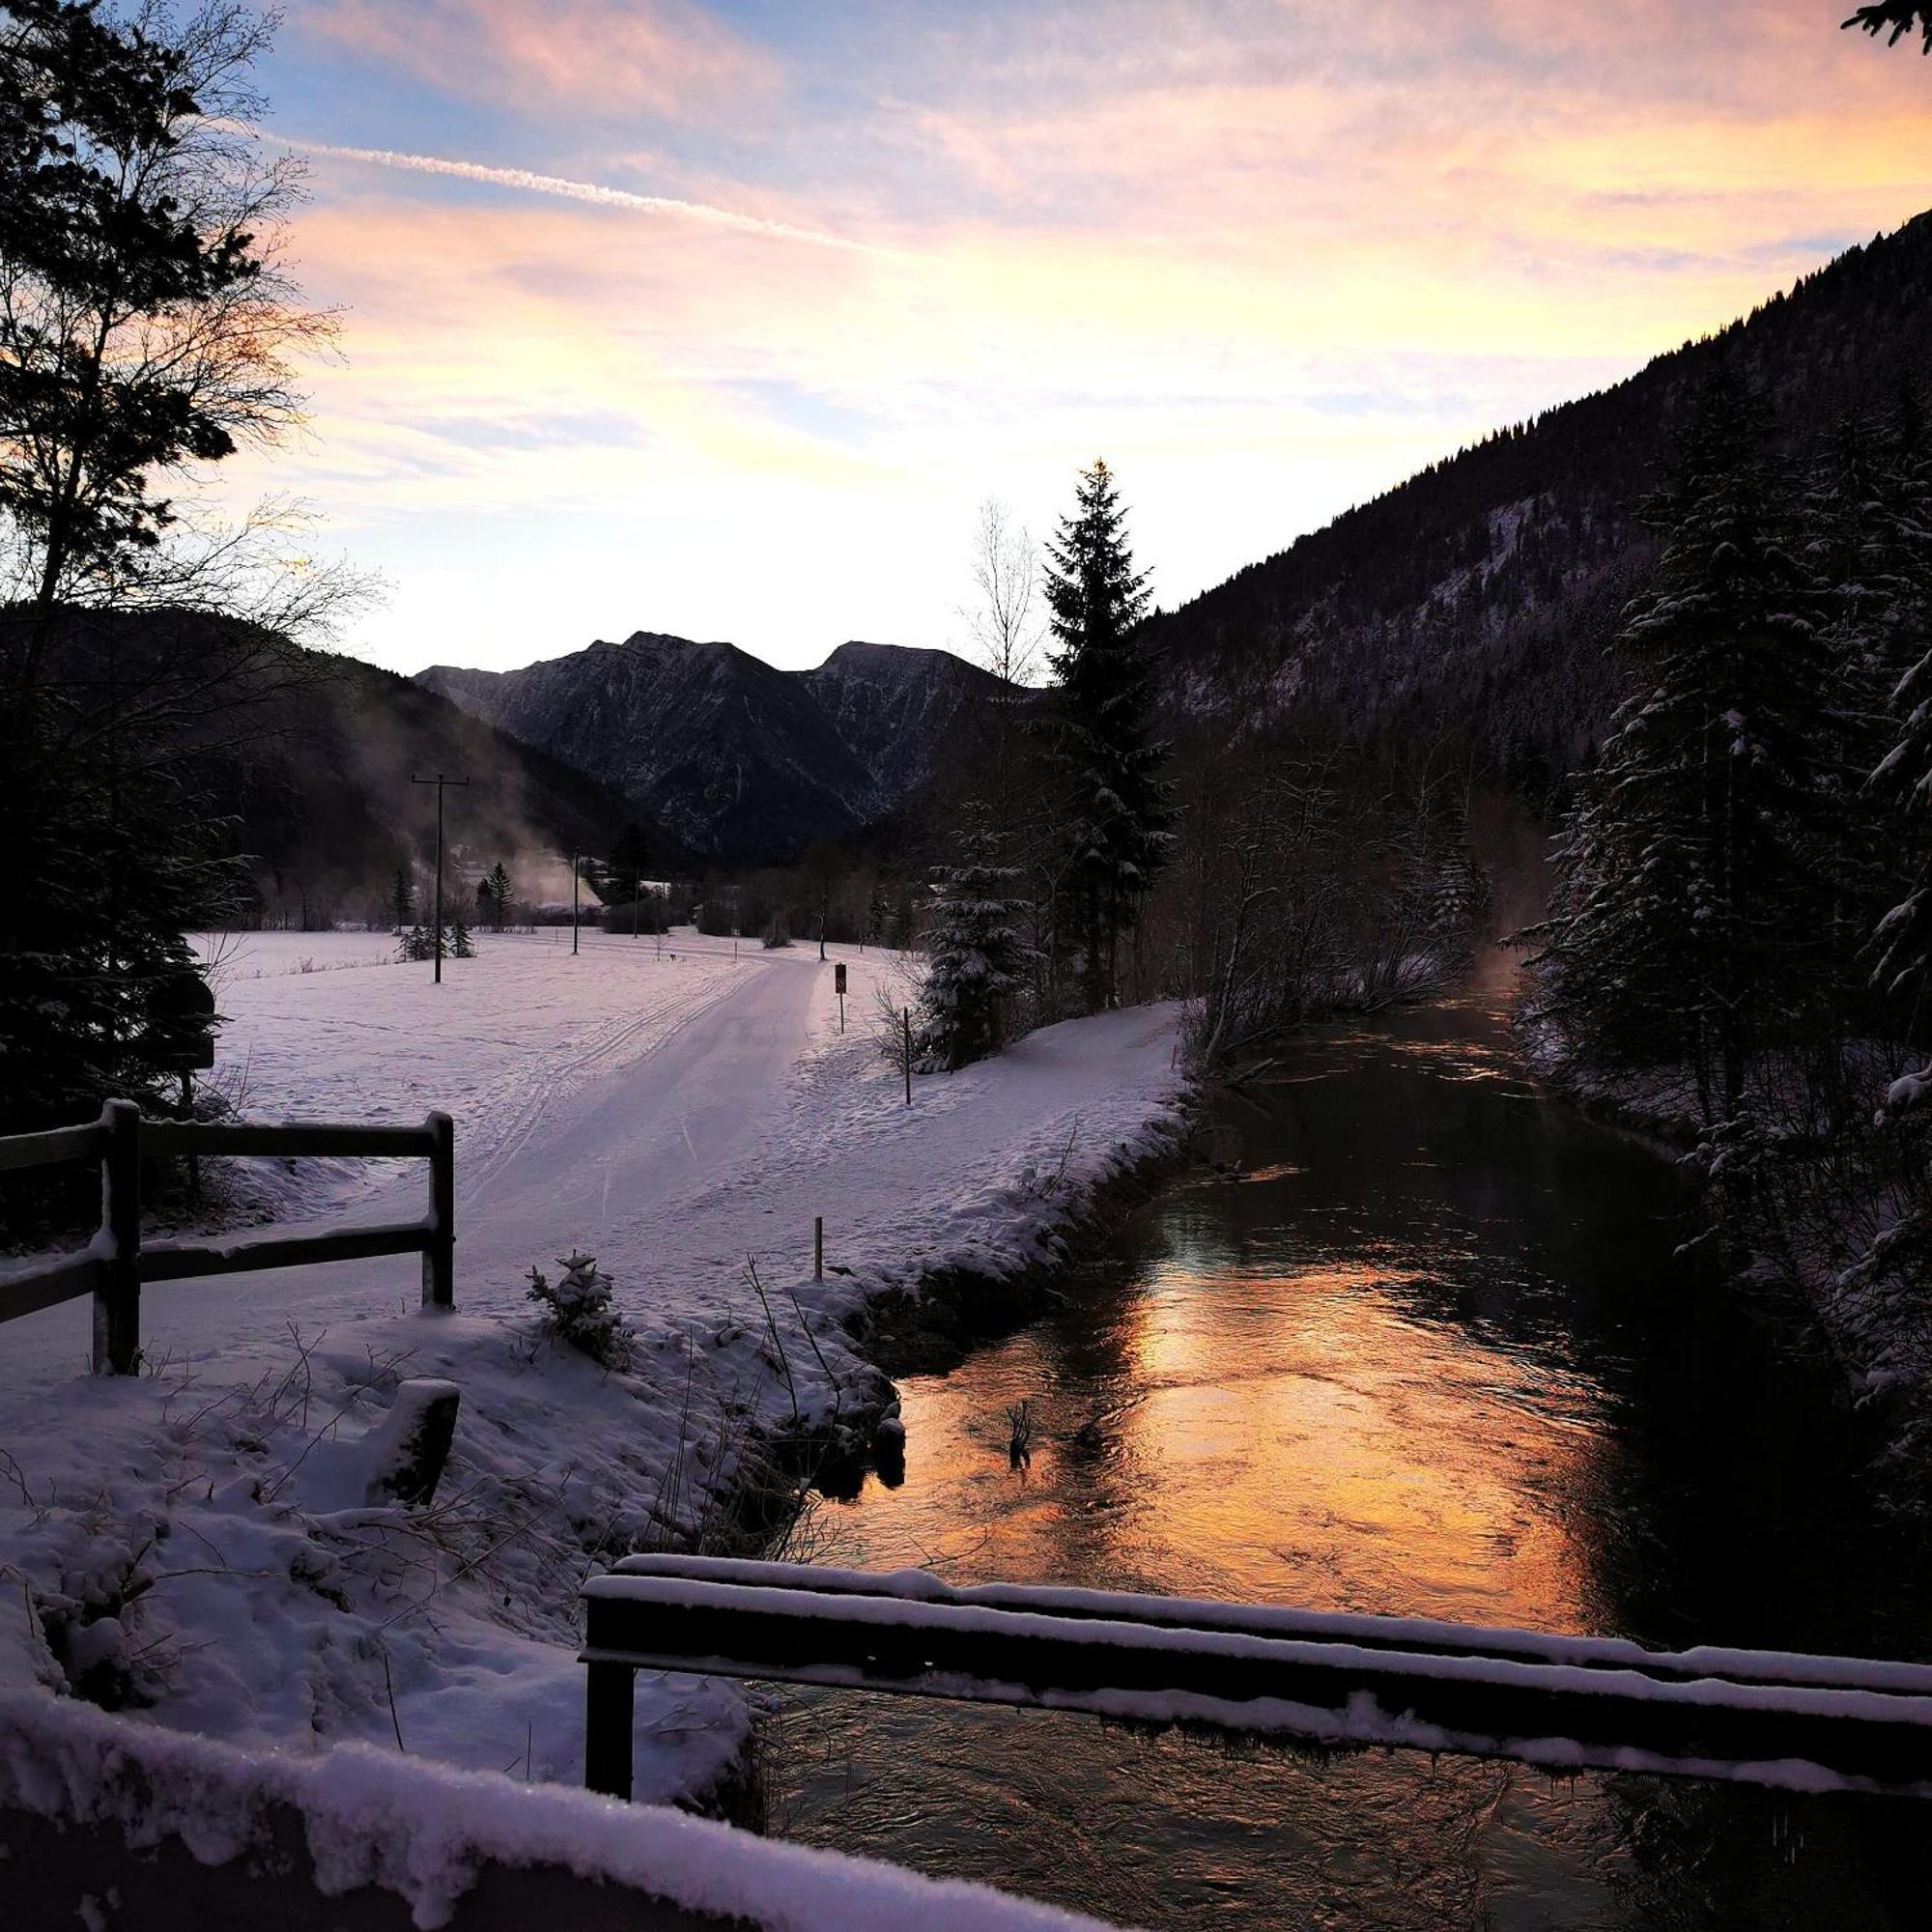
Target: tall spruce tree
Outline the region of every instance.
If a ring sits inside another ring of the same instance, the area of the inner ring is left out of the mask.
[[[1922,1046],[1927,1038],[1925,1001],[1932,984],[1932,442],[1919,398],[1913,393],[1887,423],[1875,463],[1872,486],[1861,500],[1856,579],[1861,590],[1858,634],[1880,752],[1869,788],[1885,815],[1880,839],[1889,889],[1876,938],[1876,986],[1901,1015],[1905,1036]]]
[[[1162,772],[1167,749],[1151,737],[1151,680],[1137,628],[1148,608],[1147,574],[1135,571],[1116,483],[1104,461],[1097,461],[1078,478],[1075,507],[1047,547],[1046,589],[1055,647],[1048,655],[1057,685],[1048,725],[1050,749],[1063,792],[1053,939],[1055,952],[1076,967],[1089,1011],[1110,1007],[1119,999],[1120,939],[1130,928],[1167,856],[1175,816]]]
[[[1890,888],[1875,937],[1873,986],[1887,1023],[1872,1029],[1923,1055],[1932,1041],[1926,995],[1932,990],[1932,442],[1921,399],[1913,391],[1889,419],[1874,463],[1872,486],[1857,498],[1862,546],[1855,575],[1862,588],[1860,638],[1883,699],[1886,747],[1868,787],[1882,816],[1879,849]],[[1843,1279],[1916,1324],[1922,1321],[1926,1281],[1932,1278],[1932,1185],[1926,1152],[1932,1126],[1932,1064],[1923,1063],[1890,1084],[1878,1114],[1888,1150],[1894,1210]]]
[[[1617,713],[1598,765],[1581,782],[1558,847],[1559,882],[1544,957],[1557,968],[1552,1003],[1586,1053],[1628,1063],[1688,1062],[1708,1124],[1739,1117],[1752,1055],[1796,1038],[1829,982],[1834,888],[1820,860],[1839,848],[1847,779],[1833,764],[1832,720],[1847,707],[1826,635],[1827,604],[1794,544],[1787,480],[1771,451],[1763,410],[1738,382],[1723,374],[1699,396],[1672,483],[1645,510],[1662,541],[1655,590],[1633,606],[1613,647],[1632,694]]]
[[[1021,893],[1020,869],[1006,861],[987,808],[975,802],[965,809],[952,861],[934,869],[928,938],[929,963],[921,998],[923,1041],[927,1058],[945,1070],[952,1071],[998,1050],[1007,1037],[1009,1005],[1025,983],[1030,955],[1021,935],[1028,903]]]
[[[513,890],[511,881],[503,863],[497,862],[483,881],[479,882],[479,894],[487,893],[488,907],[494,929],[499,933],[504,930]]]
[[[1887,993],[1909,959],[1923,957],[1932,934],[1911,900],[1919,825],[1903,773],[1912,763],[1913,699],[1932,611],[1932,468],[1926,462],[1922,410],[1910,392],[1890,413],[1839,423],[1815,464],[1801,511],[1808,537],[1807,559],[1827,598],[1827,639],[1849,696],[1843,714],[1821,716],[1817,726],[1848,784],[1843,836],[1827,873],[1838,891],[1833,940],[1844,1027],[1863,1037],[1890,1030]],[[1870,972],[1873,928],[1905,892],[1899,921],[1881,934],[1876,976]],[[1926,753],[1932,753],[1932,724],[1921,720]]]

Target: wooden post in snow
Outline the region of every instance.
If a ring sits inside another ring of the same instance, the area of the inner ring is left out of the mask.
[[[107,1132],[101,1159],[102,1196],[102,1231],[106,1239],[93,1302],[92,1368],[96,1374],[130,1375],[136,1371],[139,1347],[141,1179],[140,1116],[136,1102],[112,1098],[105,1103],[101,1122]]]
[[[813,1223],[813,1278],[820,1281],[823,1277],[823,1237],[824,1224],[822,1216],[815,1216]]]
[[[905,1090],[904,1105],[910,1106],[912,1094],[912,1038],[910,1029],[909,1006],[902,1009],[902,1043]]]
[[[635,1696],[635,1665],[592,1660],[587,1664],[585,1688],[585,1787],[592,1792],[626,1801],[632,1797]]]
[[[424,1122],[432,1138],[429,1156],[429,1208],[426,1225],[428,1236],[422,1259],[422,1308],[447,1310],[454,1308],[453,1270],[454,1221],[453,1187],[453,1122],[446,1112],[433,1112]]]

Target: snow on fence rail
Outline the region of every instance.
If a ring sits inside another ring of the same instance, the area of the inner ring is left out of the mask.
[[[93,1123],[0,1139],[0,1173],[98,1159],[102,1173],[101,1224],[85,1249],[0,1277],[0,1324],[89,1293],[94,1298],[93,1366],[96,1373],[133,1374],[140,1350],[140,1290],[144,1283],[410,1253],[421,1254],[423,1307],[453,1308],[454,1185],[453,1124],[447,1113],[433,1113],[418,1126],[290,1122],[266,1126],[144,1120],[134,1102],[114,1098]],[[149,1157],[221,1156],[425,1158],[429,1164],[428,1212],[419,1221],[213,1244],[169,1240],[142,1243],[141,1169]]]
[[[1779,1785],[1932,1797],[1932,1665],[1713,1648],[1656,1653],[1627,1641],[1038,1586],[952,1587],[921,1571],[880,1575],[788,1564],[653,1554],[629,1557],[586,1585],[586,1785],[613,1796],[629,1792],[633,1672],[664,1668],[1092,1714],[1161,1724],[1187,1722],[1243,1733],[1515,1758],[1557,1770],[1591,1766]]]

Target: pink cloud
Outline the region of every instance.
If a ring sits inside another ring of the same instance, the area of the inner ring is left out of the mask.
[[[546,107],[565,106],[586,113],[642,111],[677,119],[700,120],[719,106],[772,94],[780,81],[776,60],[683,0],[427,0],[402,7],[389,0],[327,0],[302,16],[305,27],[368,58],[389,63],[438,86],[507,106],[523,99]]]

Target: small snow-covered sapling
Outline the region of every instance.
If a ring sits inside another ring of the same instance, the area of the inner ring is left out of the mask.
[[[622,1367],[630,1359],[633,1338],[629,1325],[612,1300],[612,1277],[597,1269],[595,1258],[575,1251],[556,1262],[563,1274],[554,1287],[535,1264],[529,1269],[527,1297],[540,1305],[544,1329],[607,1368]]]

